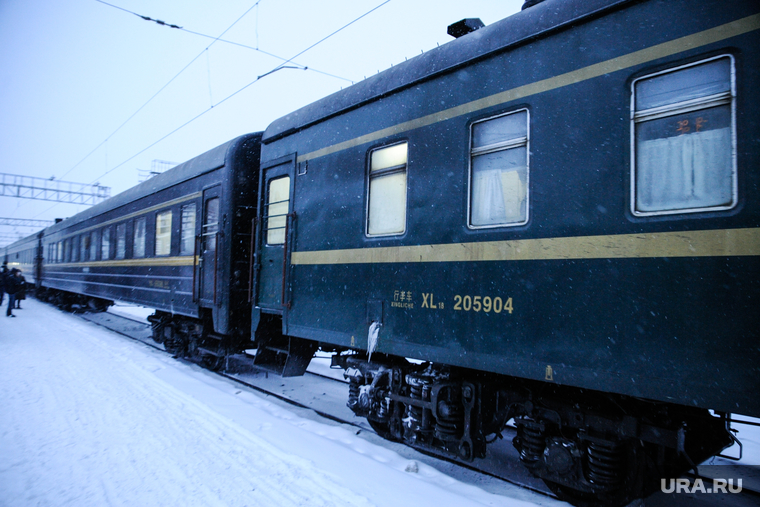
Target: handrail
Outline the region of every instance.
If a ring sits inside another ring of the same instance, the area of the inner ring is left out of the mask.
[[[288,239],[290,227],[290,219],[295,219],[297,213],[293,212],[286,215],[285,232],[285,236],[283,246],[283,259],[282,282],[282,289],[281,304],[283,308],[290,309],[290,302],[286,300],[286,282],[287,266],[288,244]]]
[[[253,266],[254,252],[255,232],[255,228],[257,217],[254,217],[251,221],[251,237],[250,241],[249,264],[248,294],[248,302],[251,303],[252,302],[253,282]]]
[[[214,263],[214,285],[213,283],[214,291],[214,295],[213,302],[214,306],[218,306],[217,301],[217,274],[218,268],[219,246],[219,232],[216,232],[215,235]]]
[[[196,297],[196,273],[197,269],[198,249],[198,244],[200,240],[200,236],[196,234],[194,243],[193,260],[193,265],[192,288],[192,302],[194,303],[198,301],[199,297]]]

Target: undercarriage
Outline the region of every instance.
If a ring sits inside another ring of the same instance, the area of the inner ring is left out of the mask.
[[[380,435],[425,451],[464,461],[487,457],[487,444],[494,441],[509,424],[516,426],[516,436],[512,442],[522,464],[562,499],[577,505],[625,505],[634,499],[647,496],[659,487],[660,478],[677,477],[733,443],[726,414],[712,415],[706,410],[460,369],[428,363],[414,364],[397,357],[374,355],[370,363],[364,355],[335,355],[332,365],[342,367],[349,384],[348,406],[358,416],[364,417]]]
[[[147,319],[151,322],[153,340],[164,345],[165,349],[173,355],[183,357],[197,357],[204,366],[212,370],[217,370],[223,366],[231,346],[229,337],[213,333],[213,325],[201,319],[192,319],[163,312],[157,311]]]

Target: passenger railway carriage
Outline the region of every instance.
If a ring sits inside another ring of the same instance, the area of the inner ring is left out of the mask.
[[[524,465],[562,497],[579,504],[619,505],[657,489],[660,477],[674,477],[731,445],[730,413],[760,417],[760,350],[757,302],[760,298],[760,99],[760,4],[754,1],[618,0],[526,2],[523,12],[484,28],[478,20],[464,20],[449,28],[459,38],[273,122],[262,135],[243,136],[40,233],[37,284],[57,302],[101,307],[116,298],[153,307],[154,338],[179,355],[195,355],[216,368],[241,349],[256,347],[255,363],[292,375],[302,374],[316,348],[332,352],[350,382],[348,405],[386,437],[467,461],[481,457],[510,420],[518,427],[514,444]],[[35,250],[32,236],[10,247],[6,256]]]
[[[174,340],[176,334],[202,336],[209,360],[216,361],[218,351],[227,345],[221,342],[222,336],[247,333],[250,320],[250,308],[247,295],[251,225],[255,210],[251,203],[256,201],[257,174],[260,135],[247,135],[233,140],[45,230],[41,246],[44,263],[41,285],[53,300],[66,306],[87,304],[91,307],[103,308],[117,299],[157,309],[153,319],[156,338],[166,342],[167,348],[179,350],[185,345]]]
[[[15,242],[7,247],[0,249],[0,260],[7,263],[7,267],[9,271],[14,268],[21,270],[27,284],[35,285],[39,276],[39,270],[41,266],[39,257],[40,253],[40,249],[39,245],[40,241],[41,233],[35,233]]]
[[[546,1],[471,33],[275,121],[263,134],[260,214],[266,218],[269,203],[289,200],[283,229],[267,229],[267,219],[261,220],[257,305],[265,313],[281,316],[284,334],[366,352],[335,357],[352,383],[349,405],[388,437],[470,459],[485,454],[486,444],[513,417],[519,431],[516,446],[526,467],[570,499],[600,498],[603,504],[623,501],[659,483],[644,482],[639,470],[678,474],[732,443],[724,421],[703,409],[760,415],[758,325],[760,233],[758,102],[760,3],[745,1]],[[422,368],[404,362],[405,356],[431,361]]]

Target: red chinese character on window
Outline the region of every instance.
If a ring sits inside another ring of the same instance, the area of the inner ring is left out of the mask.
[[[678,127],[677,130],[680,134],[684,134],[688,133],[691,129],[689,126],[689,121],[687,118],[686,120],[682,120],[677,122]]]
[[[706,123],[708,123],[708,120],[707,120],[702,117],[698,117],[696,120],[696,131],[699,132],[703,129]]]

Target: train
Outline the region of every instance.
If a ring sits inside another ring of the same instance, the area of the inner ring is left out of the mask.
[[[760,3],[740,0],[528,0],[521,12],[487,26],[473,17],[448,27],[456,39],[273,121],[263,132],[242,136],[4,249],[5,260],[29,273],[40,298],[68,308],[102,310],[117,300],[153,307],[153,337],[175,355],[196,358],[212,368],[225,368],[242,350],[255,349],[254,365],[288,376],[302,375],[316,350],[328,351],[349,382],[348,406],[385,438],[464,462],[482,458],[509,422],[517,428],[513,443],[523,465],[561,498],[577,505],[623,505],[659,490],[660,478],[679,476],[735,443],[731,414],[760,417],[760,259],[760,98],[753,91],[760,83]]]

